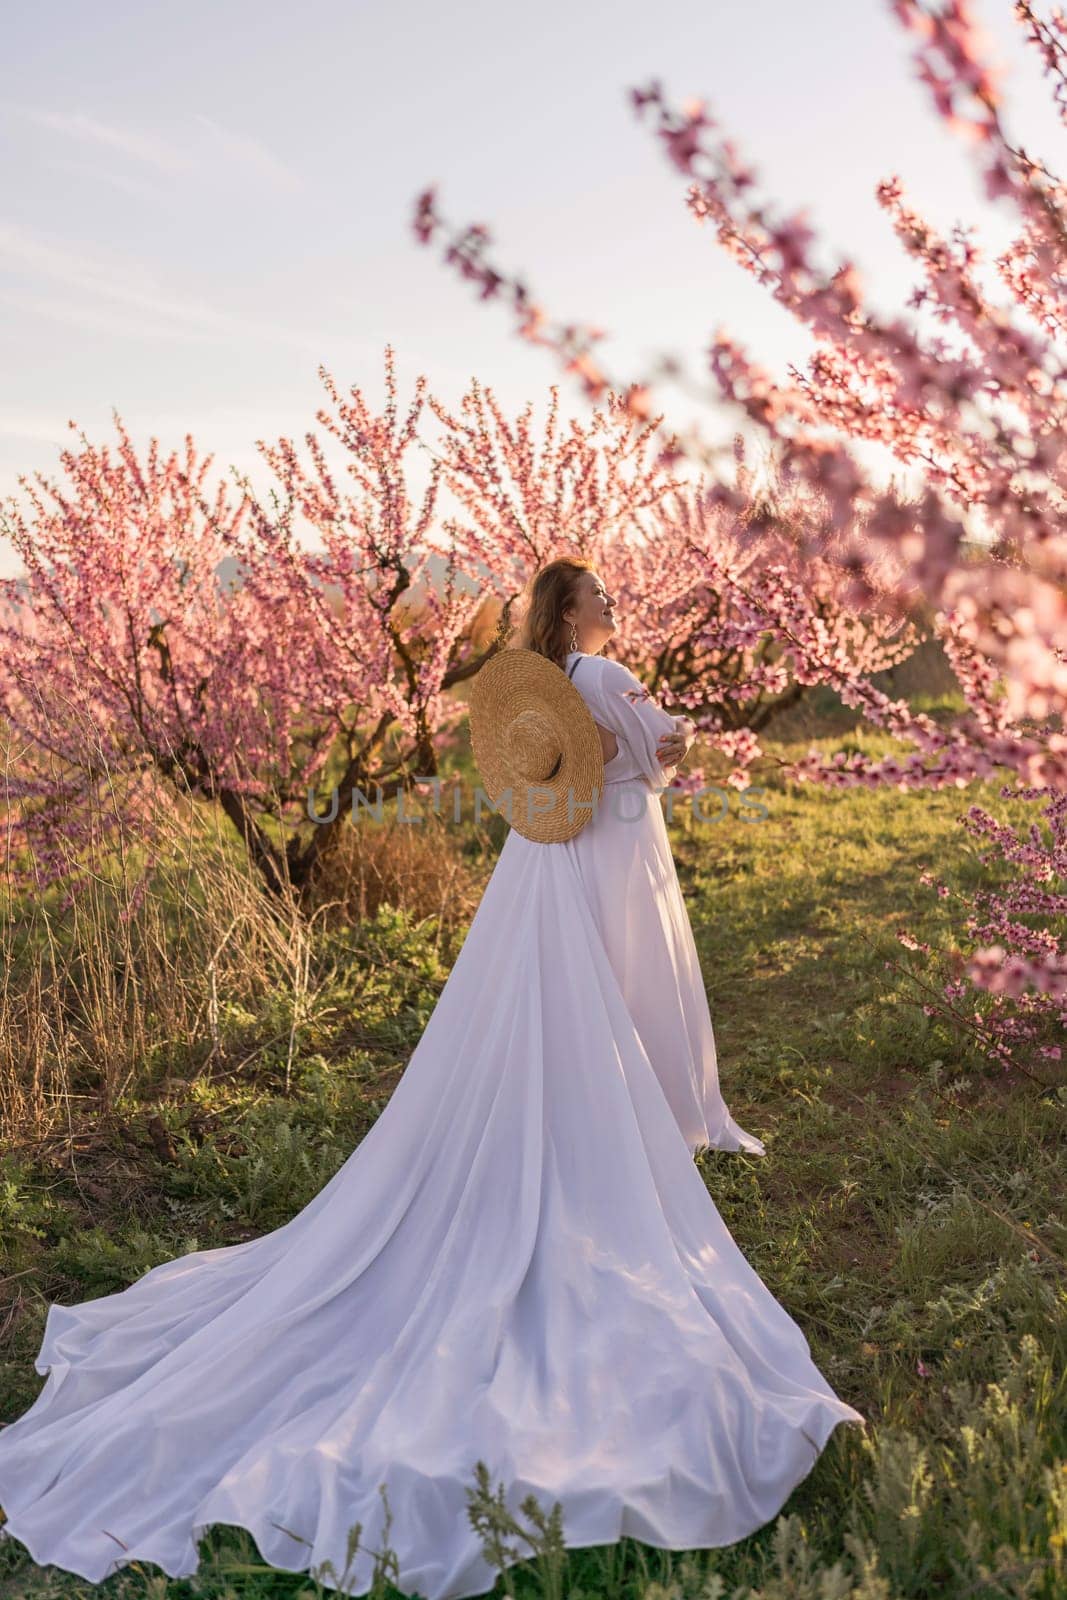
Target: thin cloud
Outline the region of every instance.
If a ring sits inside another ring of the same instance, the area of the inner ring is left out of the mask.
[[[120,303],[129,308],[149,312],[186,325],[227,324],[228,318],[209,307],[171,298],[160,292],[149,275],[127,261],[97,257],[73,249],[63,241],[54,241],[15,224],[0,224],[0,266],[31,276],[37,284],[42,277],[73,288],[85,294]]]
[[[53,170],[70,172],[79,176],[109,184],[137,198],[155,200],[160,198],[159,187],[145,180],[139,179],[87,162],[59,159],[53,159],[46,164]]]
[[[292,193],[301,187],[297,174],[254,136],[225,126],[205,114],[196,112],[193,119],[204,135],[202,152],[182,150],[150,133],[116,126],[85,114],[51,111],[38,108],[24,108],[22,114],[34,124],[84,145],[104,147],[175,177],[198,172],[202,177],[218,171],[220,156],[227,166]],[[95,175],[122,181],[98,170]]]
[[[0,290],[0,304],[47,323],[73,327],[84,333],[100,333],[113,337],[129,339],[141,344],[153,341],[171,341],[183,345],[210,341],[213,335],[182,325],[147,319],[117,305],[112,308],[54,296]]]
[[[150,274],[125,258],[92,256],[62,241],[44,237],[16,224],[0,224],[0,269],[32,279],[33,290],[39,291],[42,278],[76,292],[78,299],[66,294],[50,306],[37,295],[36,311],[67,321],[84,321],[77,300],[93,299],[123,308],[115,329],[130,328],[138,312],[156,320],[153,336],[210,337],[255,340],[288,344],[320,356],[321,336],[284,328],[275,322],[262,323],[222,311],[204,302],[176,297],[159,286]],[[99,317],[99,307],[90,306],[89,315]]]
[[[233,165],[244,168],[247,172],[264,178],[277,187],[293,191],[300,187],[300,180],[292,170],[254,137],[225,127],[206,115],[197,112],[195,119],[209,134],[217,147]]]
[[[118,128],[81,113],[67,113],[28,109],[23,113],[38,125],[83,143],[98,144],[118,151],[132,159],[146,163],[161,171],[177,175],[195,170],[196,163],[166,143],[152,136],[127,129]]]

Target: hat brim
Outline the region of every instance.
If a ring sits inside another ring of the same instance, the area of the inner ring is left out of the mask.
[[[469,704],[472,748],[485,793],[518,833],[538,843],[563,842],[575,836],[591,818],[603,791],[603,753],[597,728],[586,702],[564,671],[536,651],[509,646],[490,658],[473,679]],[[535,783],[515,768],[508,754],[506,731],[518,716],[533,712],[543,719],[560,754],[555,772]]]

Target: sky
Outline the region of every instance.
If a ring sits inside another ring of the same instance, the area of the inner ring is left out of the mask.
[[[699,97],[759,173],[763,192],[788,212],[805,206],[829,267],[848,256],[862,269],[877,308],[899,308],[915,278],[873,196],[878,180],[898,173],[910,201],[942,230],[963,219],[992,251],[1011,238],[1012,213],[987,203],[966,148],[942,127],[913,71],[910,40],[881,0],[613,0],[609,3],[376,0],[185,0],[181,3],[45,0],[5,18],[5,84],[0,113],[0,496],[19,495],[19,475],[57,476],[71,418],[95,443],[113,440],[116,411],[142,449],[153,436],[175,449],[190,430],[221,476],[232,462],[263,490],[272,482],[255,440],[303,436],[325,399],[318,366],[381,404],[385,344],[394,346],[402,402],[419,372],[452,405],[476,376],[513,413],[531,399],[540,417],[554,381],[566,410],[587,416],[587,404],[550,355],[516,338],[506,306],[486,302],[411,231],[414,197],[431,182],[450,221],[489,226],[495,262],[520,273],[553,316],[604,327],[603,360],[628,374],[670,351],[697,372],[712,330],[723,327],[773,370],[805,357],[809,339],[687,213],[684,185],[628,102],[629,90],[658,76],[673,104]],[[1035,50],[1026,46],[1008,0],[978,0],[974,8],[1004,66],[1008,132],[1062,172],[1062,134]],[[728,439],[736,423],[720,410],[701,408],[707,433]],[[661,395],[681,423],[697,413],[694,401]],[[0,543],[0,574],[18,570],[12,551]]]

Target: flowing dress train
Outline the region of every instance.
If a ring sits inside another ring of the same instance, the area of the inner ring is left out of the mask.
[[[626,1534],[674,1550],[731,1545],[774,1518],[841,1422],[866,1423],[816,1369],[805,1336],[735,1245],[691,1155],[703,1146],[763,1153],[763,1143],[737,1126],[722,1101],[705,994],[657,794],[672,774],[654,764],[655,739],[670,721],[620,663],[583,655],[574,678],[598,722],[618,733],[619,754],[605,768],[605,788],[628,789],[630,821],[603,805],[573,841],[542,846],[510,831],[442,994],[390,1100],[351,1156],[311,1202],[286,1224],[247,1243],[195,1251],[152,1268],[124,1290],[73,1305],[50,1304],[36,1368],[47,1380],[30,1409],[0,1432],[0,1533],[21,1541],[33,1556],[97,1583],[134,1559],[156,1563],[174,1578],[197,1570],[197,1541],[214,1522],[249,1529],[264,1559],[281,1569],[344,1572],[348,1529],[362,1522],[362,1543],[344,1592],[366,1593],[383,1532],[385,1486],[402,1589],[435,1600],[458,1600],[490,1590],[495,1578],[466,1510],[476,1462],[483,1459],[513,1512],[532,1491],[547,1509],[559,1499],[568,1547],[614,1542]]]

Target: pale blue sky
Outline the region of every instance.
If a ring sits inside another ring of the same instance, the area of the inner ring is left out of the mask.
[[[627,103],[627,89],[659,75],[674,101],[699,95],[760,170],[765,189],[789,209],[806,204],[833,255],[852,254],[887,307],[899,302],[913,278],[872,195],[878,179],[899,171],[913,201],[940,226],[985,218],[988,243],[1004,244],[1011,219],[985,204],[963,148],[941,129],[911,68],[909,42],[881,0],[767,0],[486,3],[194,0],[179,4],[46,0],[9,13],[5,28],[5,93],[0,105],[0,494],[16,491],[18,473],[54,469],[72,417],[96,440],[111,437],[114,406],[142,444],[153,434],[173,446],[191,429],[201,445],[268,483],[253,441],[305,432],[323,398],[317,365],[381,398],[383,345],[394,343],[403,395],[418,370],[451,402],[475,374],[511,407],[542,398],[558,372],[551,357],[516,340],[504,307],[487,306],[410,233],[413,196],[431,180],[450,219],[488,223],[503,266],[520,270],[553,315],[597,322],[612,333],[604,354],[623,371],[666,349],[697,363],[710,330],[722,322],[769,364],[803,357],[806,338],[687,215],[683,185]],[[1010,130],[1060,169],[1062,130],[1008,0],[982,0],[977,9],[1009,68]],[[580,395],[564,382],[564,402],[581,413]]]

